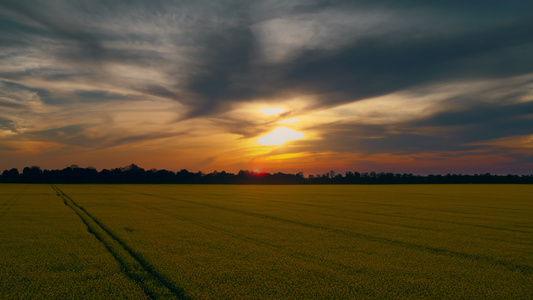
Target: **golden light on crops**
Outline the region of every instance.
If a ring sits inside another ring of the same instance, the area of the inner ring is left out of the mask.
[[[281,145],[288,141],[300,139],[304,138],[303,132],[298,132],[293,130],[286,127],[278,127],[273,131],[266,135],[261,137],[256,141],[262,145]]]

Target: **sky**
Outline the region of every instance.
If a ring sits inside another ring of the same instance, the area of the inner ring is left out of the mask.
[[[75,164],[81,167],[116,168],[134,163],[146,169],[237,172],[243,170],[313,174],[330,171],[389,172],[422,174],[509,174],[533,174],[533,1],[461,1],[255,0],[162,1],[1,0],[0,5],[0,170],[33,166],[56,170]]]

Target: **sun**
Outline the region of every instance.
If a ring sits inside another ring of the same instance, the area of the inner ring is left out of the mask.
[[[302,132],[298,132],[293,130],[286,127],[278,127],[273,131],[266,135],[261,137],[257,140],[259,144],[266,146],[271,145],[281,145],[288,141],[301,139],[305,137]]]

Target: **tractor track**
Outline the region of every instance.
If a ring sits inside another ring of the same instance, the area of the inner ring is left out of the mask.
[[[128,190],[123,190],[131,193],[181,202],[210,208],[259,218],[308,228],[316,230],[324,231],[353,238],[402,247],[408,249],[413,249],[429,253],[451,257],[456,257],[473,261],[481,262],[502,267],[512,271],[518,271],[524,274],[533,274],[533,266],[526,264],[516,263],[487,256],[474,254],[425,245],[389,238],[376,236],[364,233],[348,231],[341,229],[329,227],[317,224],[308,223],[296,220],[288,219],[275,216],[236,209],[208,203],[188,200],[147,193]]]
[[[119,264],[125,275],[139,285],[148,297],[152,299],[192,299],[186,293],[184,289],[178,286],[165,276],[159,273],[148,261],[135,251],[83,207],[78,204],[71,198],[55,185],[51,185],[58,196],[63,200],[64,204],[74,211],[80,218],[87,227],[89,232],[93,235],[100,241]]]
[[[133,203],[140,207],[165,215],[178,220],[192,224],[217,233],[222,234],[241,241],[268,248],[282,255],[290,257],[304,262],[313,264],[320,267],[332,269],[335,267],[339,270],[343,270],[352,275],[368,272],[368,270],[363,268],[355,268],[336,261],[322,258],[296,251],[259,239],[245,235],[239,234],[229,230],[203,223],[169,212],[154,207]]]

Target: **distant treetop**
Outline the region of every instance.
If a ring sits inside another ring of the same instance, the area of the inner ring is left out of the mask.
[[[493,183],[504,184],[533,184],[533,175],[493,175],[489,173],[469,175],[456,174],[436,175],[423,176],[404,173],[385,173],[348,171],[344,175],[331,171],[323,174],[309,175],[306,179],[302,172],[294,174],[277,172],[273,174],[267,173],[258,173],[245,170],[241,170],[236,174],[216,171],[207,174],[200,171],[195,173],[183,169],[177,173],[166,170],[146,170],[134,164],[119,168],[111,169],[104,169],[99,172],[93,167],[82,168],[74,164],[61,170],[41,170],[40,166],[25,167],[21,173],[15,168],[3,171],[0,177],[0,182],[5,183],[155,183],[178,184],[438,184],[479,183],[488,184]]]

